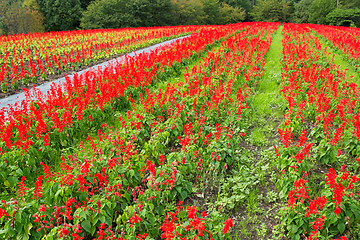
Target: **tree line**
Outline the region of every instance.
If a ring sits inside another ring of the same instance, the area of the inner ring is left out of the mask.
[[[246,21],[264,21],[306,23],[324,24],[344,26],[360,27],[360,0],[130,0],[11,0],[0,0],[0,35],[52,31],[59,31],[81,29],[137,27],[179,25],[225,24]]]

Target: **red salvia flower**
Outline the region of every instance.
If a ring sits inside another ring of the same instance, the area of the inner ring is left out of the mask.
[[[231,218],[227,218],[227,220],[222,224],[226,225],[224,227],[224,233],[226,233],[230,230],[228,229],[233,226],[233,224],[234,220]]]
[[[39,198],[41,198],[42,194],[42,180],[44,177],[45,176],[41,175],[37,178],[37,181],[35,183],[35,188],[33,197],[34,199]]]

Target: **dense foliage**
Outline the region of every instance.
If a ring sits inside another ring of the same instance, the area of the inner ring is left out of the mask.
[[[290,7],[289,3],[285,1],[271,0],[259,0],[257,6],[256,4],[250,13],[250,14],[255,21],[259,21],[280,22],[286,22],[289,20],[290,14]]]
[[[0,35],[6,34],[31,33],[44,31],[59,31],[81,29],[86,29],[163,26],[176,25],[210,25],[234,23],[246,21],[287,22],[326,24],[342,26],[360,27],[360,0],[345,0],[341,1],[331,0],[261,0],[257,1],[253,0],[145,0],[126,1],[122,0],[10,0],[0,0]]]
[[[44,23],[44,17],[40,11],[40,7],[35,0],[13,1],[8,2],[4,0],[0,0],[0,35],[7,34],[13,34],[35,32],[43,32],[44,30],[43,21]]]

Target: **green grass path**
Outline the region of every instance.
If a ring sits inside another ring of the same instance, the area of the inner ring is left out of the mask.
[[[282,59],[282,40],[283,36],[281,33],[283,26],[280,26],[275,33],[273,37],[271,46],[266,56],[266,63],[264,67],[265,71],[262,79],[259,83],[258,87],[259,91],[256,97],[258,100],[263,102],[259,105],[263,107],[263,111],[268,114],[273,113],[273,105],[278,103],[281,98],[279,94],[279,85],[282,81],[281,77],[282,65],[281,63]]]
[[[255,121],[259,121],[261,122],[252,134],[252,138],[261,140],[263,145],[272,144],[272,140],[274,137],[279,118],[283,117],[281,110],[285,103],[283,98],[279,93],[281,80],[282,63],[281,65],[282,55],[282,40],[283,36],[281,32],[284,26],[280,26],[274,34],[270,48],[266,56],[266,63],[264,67],[265,72],[262,78],[258,83],[257,90],[251,100],[251,104],[253,108],[253,117]],[[260,139],[262,135],[263,139]]]
[[[278,226],[278,211],[282,204],[278,191],[274,185],[277,180],[276,157],[273,146],[277,144],[278,140],[277,133],[277,128],[283,121],[283,112],[286,105],[285,99],[279,94],[280,84],[282,80],[281,76],[282,66],[281,62],[282,58],[282,33],[283,26],[279,26],[273,36],[271,45],[266,57],[265,71],[263,77],[259,81],[253,96],[248,99],[249,108],[246,115],[250,124],[245,146],[241,150],[242,158],[248,158],[248,162],[251,162],[254,173],[254,177],[259,180],[259,184],[250,193],[246,203],[242,208],[237,211],[239,221],[235,227],[236,229],[232,239],[247,239],[251,240],[262,239],[272,239],[277,237],[281,237],[284,233]]]

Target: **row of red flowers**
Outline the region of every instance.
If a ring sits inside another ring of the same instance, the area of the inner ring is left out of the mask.
[[[178,26],[176,27],[163,27],[123,29],[84,30],[78,31],[54,32],[35,34],[28,34],[12,36],[5,36],[0,38],[0,81],[3,92],[6,92],[9,87],[16,89],[21,85],[26,87],[30,81],[36,82],[40,79],[45,81],[50,74],[59,74],[85,66],[97,61],[99,59],[112,57],[121,55],[134,49],[143,47],[149,44],[182,34],[189,34],[205,27],[199,26]],[[12,86],[7,86],[9,81]]]
[[[352,28],[332,26],[327,26],[311,25],[311,24],[306,26],[313,30],[317,33],[325,37],[329,41],[338,49],[345,54],[348,58],[348,60],[354,64],[358,71],[360,70],[360,32],[357,28]]]
[[[284,220],[293,239],[299,239],[302,235],[308,239],[329,238],[345,233],[349,226],[355,224],[360,221],[359,188],[360,178],[355,174],[359,168],[360,160],[356,158],[359,153],[359,110],[359,98],[360,88],[355,84],[347,81],[345,77],[345,70],[341,70],[336,66],[317,36],[311,33],[307,25],[291,24],[284,24],[283,55],[283,83],[281,91],[288,104],[284,125],[278,130],[282,143],[279,149],[274,147],[279,158],[279,167],[282,171],[283,176],[279,184],[283,194],[288,194],[288,203]],[[315,171],[319,168],[329,169],[327,175],[320,179],[315,179]],[[315,188],[313,181],[321,181],[325,184],[320,190]],[[338,173],[333,169],[339,169]]]
[[[181,41],[178,41],[171,46],[165,46],[152,52],[139,55],[134,58],[127,59],[125,63],[118,63],[114,65],[110,65],[102,69],[92,69],[80,75],[76,75],[72,81],[68,80],[63,86],[57,86],[53,85],[51,90],[45,97],[35,90],[26,92],[27,99],[8,108],[6,113],[2,110],[0,118],[0,131],[1,141],[7,145],[1,147],[3,152],[18,148],[26,150],[34,143],[32,137],[47,139],[49,131],[62,131],[72,125],[74,119],[81,120],[85,109],[92,108],[103,108],[104,104],[112,101],[116,98],[124,95],[125,90],[129,87],[145,86],[150,84],[155,75],[159,72],[164,71],[164,67],[171,67],[174,62],[179,62],[193,54],[193,51],[197,52],[213,41],[228,34],[237,27],[230,27],[226,28],[205,29]]]

